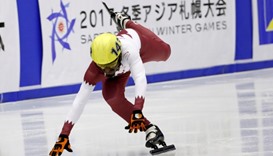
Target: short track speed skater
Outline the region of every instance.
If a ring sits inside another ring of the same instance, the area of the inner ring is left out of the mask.
[[[143,131],[145,131],[146,135],[146,142],[145,146],[148,148],[152,148],[153,149],[149,152],[153,155],[156,155],[170,151],[172,151],[176,149],[174,145],[167,145],[164,140],[164,136],[160,129],[156,125],[150,124],[147,126],[145,126],[142,120],[144,120],[144,117],[141,111],[141,110],[134,114],[132,117],[131,122],[128,126],[125,127],[125,129],[129,129],[130,134],[134,129],[136,134],[138,128],[135,127],[142,127],[138,130]],[[102,2],[104,6],[114,22],[115,22],[118,31],[122,31],[125,27],[125,23],[131,20],[131,17],[124,12],[115,12],[112,8],[110,9],[105,2]],[[135,118],[136,113],[137,115],[139,118]],[[141,123],[144,125],[139,125],[139,123]],[[132,127],[132,124],[136,124],[134,125]],[[140,118],[139,116],[141,113]]]

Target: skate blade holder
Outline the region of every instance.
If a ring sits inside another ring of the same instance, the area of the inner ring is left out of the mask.
[[[173,145],[167,145],[169,146],[166,145],[160,148],[157,148],[157,147],[150,151],[150,154],[155,155],[161,154],[164,153],[171,151],[176,150],[175,146]]]

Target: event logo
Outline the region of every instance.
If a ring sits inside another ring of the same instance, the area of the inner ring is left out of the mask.
[[[52,61],[54,62],[56,58],[56,45],[54,44],[58,43],[65,49],[71,50],[70,45],[67,41],[70,34],[73,30],[74,25],[76,20],[75,19],[75,18],[70,21],[68,17],[68,15],[66,9],[67,8],[69,7],[69,3],[65,4],[64,5],[62,1],[60,3],[61,10],[58,12],[53,12],[46,18],[50,21],[51,21],[53,26],[51,36],[51,41],[52,57]]]
[[[0,33],[0,49],[4,51],[5,50],[3,41]],[[0,28],[4,28],[5,26],[4,22],[0,22]]]
[[[259,37],[260,43],[261,45],[266,44],[272,44],[273,42],[273,6],[273,1],[271,0],[257,0],[258,4],[258,8],[259,26]]]

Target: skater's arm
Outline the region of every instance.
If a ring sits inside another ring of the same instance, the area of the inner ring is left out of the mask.
[[[147,85],[147,81],[146,77],[145,68],[143,63],[139,55],[139,53],[133,53],[133,55],[131,55],[129,60],[130,64],[130,67],[132,75],[135,85],[135,110],[142,110],[144,104],[145,96]]]
[[[87,82],[83,82],[81,85],[80,89],[75,98],[71,108],[66,118],[61,134],[64,134],[69,136],[71,130],[74,125],[79,119],[87,102],[89,98],[89,96],[92,92],[94,88],[94,86],[93,85],[89,85]]]
[[[72,107],[69,112],[67,116],[66,121],[63,126],[61,133],[58,140],[53,147],[49,154],[50,156],[54,156],[61,155],[65,148],[68,152],[72,152],[72,150],[69,141],[69,136],[72,129],[74,125],[78,120],[80,116],[82,113],[84,107],[88,100],[88,98],[91,92],[93,91],[94,87],[95,86],[88,84],[85,80],[81,85],[79,92],[78,92],[74,101]]]
[[[94,86],[93,85],[89,85],[87,82],[83,82],[81,85],[80,89],[75,98],[71,109],[67,116],[66,121],[73,122],[71,123],[75,123],[77,122],[79,118],[82,113],[83,109],[86,104],[88,100],[90,95],[92,92],[94,88]]]
[[[102,75],[98,69],[98,67],[92,62],[85,73],[84,77],[84,81],[82,83],[80,89],[77,94],[75,99],[74,100],[71,108],[67,116],[64,124],[62,130],[61,134],[69,135],[71,130],[76,122],[78,121],[86,104],[91,93],[92,93],[95,86],[98,81],[100,81],[100,75]]]

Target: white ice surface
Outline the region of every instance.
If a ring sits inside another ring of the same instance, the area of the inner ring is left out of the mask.
[[[164,133],[167,144],[175,144],[177,150],[166,154],[162,154],[162,156],[273,156],[273,69],[267,69],[255,71],[182,80],[165,82],[161,83],[149,84],[146,96],[145,106],[143,112],[146,117],[153,123],[157,124]],[[0,156],[47,156],[58,136],[63,125],[64,120],[76,94],[70,95],[7,103],[0,104]],[[95,91],[90,98],[80,119],[74,127],[70,136],[70,140],[74,153],[64,152],[62,156],[149,156],[149,150],[144,146],[145,142],[145,133],[130,134],[124,129],[125,123],[122,119],[112,112],[110,108],[103,99],[100,91]],[[134,92],[134,87],[129,87],[125,90],[129,100],[133,100]]]

